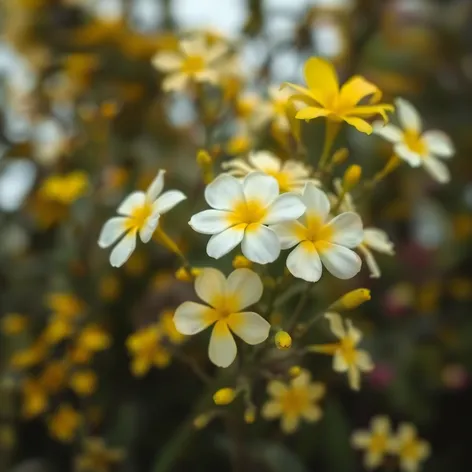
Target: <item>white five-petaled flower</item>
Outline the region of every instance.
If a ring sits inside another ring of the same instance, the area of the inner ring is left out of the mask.
[[[306,182],[311,181],[318,184],[316,180],[310,178],[310,169],[302,163],[297,161],[291,160],[283,161],[271,152],[267,151],[258,151],[250,153],[247,160],[240,158],[236,158],[222,164],[222,168],[228,171],[229,174],[238,177],[242,177],[254,171],[259,171],[272,176],[278,181],[280,192],[285,192],[302,190]]]
[[[207,246],[207,252],[209,256],[217,259],[228,253],[240,243],[243,255],[254,263],[266,264],[274,261],[278,258],[281,249],[280,242],[275,232],[267,226],[297,219],[304,213],[305,207],[298,195],[290,193],[279,195],[279,185],[275,178],[262,173],[254,172],[247,175],[242,181],[230,175],[222,174],[207,186],[205,190],[205,199],[212,208],[193,215],[189,223],[194,230],[200,233],[213,235],[210,239]]]
[[[262,103],[255,111],[255,120],[260,123],[264,124],[271,121],[277,128],[284,130],[289,130],[289,120],[287,114],[287,110],[291,103],[290,99],[294,93],[287,89],[281,89],[277,86],[271,85],[268,89],[268,100]]]
[[[120,205],[117,210],[119,216],[109,219],[104,225],[101,231],[98,242],[100,247],[107,248],[122,238],[110,253],[110,262],[112,266],[119,267],[125,263],[136,247],[136,240],[138,232],[142,243],[148,243],[158,225],[160,216],[171,209],[187,197],[179,190],[171,190],[163,193],[165,170],[160,170],[146,192],[136,191],[130,194]]]
[[[353,326],[351,320],[347,319],[346,322],[347,329],[344,328],[343,320],[339,314],[335,313],[326,313],[325,317],[329,320],[331,332],[339,339],[338,343],[319,345],[313,345],[308,347],[308,351],[326,354],[333,355],[333,369],[338,372],[348,372],[349,386],[354,390],[360,390],[360,372],[370,372],[373,368],[373,364],[370,355],[365,351],[356,349],[362,338],[362,334],[358,329]]]
[[[307,183],[303,191],[302,200],[306,207],[306,212],[300,220],[276,225],[272,227],[278,235],[283,249],[288,249],[296,246],[287,259],[287,269],[296,277],[312,282],[318,281],[322,274],[322,264],[334,276],[341,279],[351,278],[357,274],[361,267],[361,260],[357,254],[350,249],[358,246],[363,238],[362,220],[356,213],[350,212],[342,213],[331,220],[327,221],[330,210],[330,203],[325,193],[319,189],[312,183]]]
[[[155,68],[167,74],[162,85],[164,91],[180,91],[185,89],[190,81],[202,83],[202,82],[217,83],[220,77],[220,73],[218,69],[218,63],[227,52],[227,47],[224,43],[218,42],[211,45],[200,35],[194,38],[182,40],[179,45],[180,52],[161,52],[155,55],[152,61]]]
[[[256,313],[243,310],[259,301],[263,292],[263,287],[260,277],[254,272],[248,269],[238,269],[232,272],[227,278],[218,270],[211,268],[205,268],[195,281],[195,289],[198,296],[210,306],[188,301],[177,307],[174,316],[174,322],[177,330],[181,333],[187,335],[195,335],[214,323],[209,346],[209,358],[216,366],[227,367],[236,359],[237,347],[231,331],[248,344],[255,345],[261,343],[267,339],[271,325],[266,320]]]
[[[391,124],[374,123],[374,132],[394,144],[394,151],[399,157],[407,162],[413,167],[418,167],[422,165],[429,174],[436,180],[441,183],[447,183],[450,179],[450,174],[446,165],[442,162],[440,158],[445,159],[450,158],[454,155],[455,151],[453,144],[450,139],[444,132],[437,130],[430,130],[423,133],[422,128],[422,119],[411,103],[403,99],[399,98],[395,101],[400,128]]]

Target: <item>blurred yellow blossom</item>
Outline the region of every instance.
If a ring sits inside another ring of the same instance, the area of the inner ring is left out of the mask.
[[[117,463],[123,460],[124,454],[122,450],[118,449],[108,449],[103,439],[98,437],[89,437],[84,440],[83,450],[76,460],[76,466],[77,472],[110,472],[115,467]]]
[[[48,397],[47,393],[44,389],[39,380],[31,378],[27,378],[23,381],[22,388],[23,397],[22,410],[22,415],[26,418],[33,418],[43,413],[48,408]]]
[[[74,171],[64,175],[54,175],[49,177],[44,180],[40,188],[40,196],[46,199],[58,202],[65,205],[69,205],[84,195],[87,191],[89,186],[89,182],[87,174],[81,171]]]
[[[1,320],[1,332],[6,335],[11,336],[16,335],[21,333],[25,330],[28,325],[28,318],[24,315],[17,313],[6,313]]]
[[[74,438],[81,423],[82,419],[80,414],[69,404],[61,404],[55,413],[49,418],[48,423],[49,431],[54,438],[62,442],[71,442]]]
[[[75,363],[85,363],[89,362],[92,356],[97,352],[105,350],[111,345],[111,337],[105,329],[99,325],[94,323],[90,323],[84,327],[78,336],[71,351],[71,361]]]
[[[49,294],[46,299],[46,304],[51,311],[60,318],[66,320],[72,320],[76,319],[79,315],[83,313],[85,306],[83,302],[78,298],[74,295],[69,293],[62,293],[58,292]]]
[[[70,385],[73,390],[80,396],[85,396],[90,395],[95,392],[97,385],[98,380],[96,375],[94,371],[90,370],[84,370],[75,372],[71,376],[70,381]]]
[[[417,437],[417,431],[414,425],[407,423],[403,423],[399,425],[394,442],[393,450],[398,455],[402,472],[414,472],[418,471],[421,464],[424,461],[430,456],[430,447],[429,443]]]

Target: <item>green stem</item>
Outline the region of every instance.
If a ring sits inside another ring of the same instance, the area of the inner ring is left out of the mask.
[[[312,287],[311,283],[307,283],[305,289],[301,295],[298,303],[294,311],[293,315],[290,319],[287,328],[287,332],[291,333],[294,329],[302,313],[304,307],[309,297],[309,293]]]
[[[327,119],[326,123],[325,134],[325,139],[322,154],[319,163],[319,169],[323,171],[328,162],[334,142],[338,133],[340,129],[340,123]]]

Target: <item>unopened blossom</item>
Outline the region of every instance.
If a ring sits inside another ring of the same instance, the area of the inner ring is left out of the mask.
[[[82,418],[78,412],[69,404],[62,404],[50,418],[48,422],[48,425],[51,436],[59,441],[67,443],[73,440],[82,421]]]
[[[249,260],[261,264],[266,264],[274,261],[278,258],[281,248],[277,234],[268,225],[295,220],[304,213],[305,207],[300,198],[292,193],[279,194],[279,184],[275,178],[259,172],[251,172],[242,181],[232,176],[225,174],[220,175],[205,188],[205,199],[212,208],[193,215],[189,223],[196,232],[212,235],[207,246],[207,254],[211,257],[217,259],[228,253],[241,243],[242,254]]]
[[[146,192],[136,191],[130,194],[120,205],[117,210],[120,216],[109,219],[102,228],[98,242],[100,247],[107,248],[119,241],[110,254],[110,262],[112,266],[119,267],[125,263],[136,248],[136,241],[138,233],[142,243],[148,243],[159,223],[160,216],[170,210],[187,197],[179,190],[172,190],[162,193],[164,186],[164,170],[160,170]]]
[[[325,388],[324,384],[317,382],[312,382],[309,371],[303,370],[300,374],[286,383],[277,380],[273,380],[268,383],[267,390],[270,398],[264,405],[262,411],[262,416],[266,419],[271,419],[280,418],[282,431],[287,434],[295,432],[302,420],[312,423],[320,420],[323,412],[318,404],[325,394]]]
[[[390,124],[382,126],[382,123],[374,123],[374,129],[375,133],[394,144],[394,153],[413,167],[423,166],[426,171],[436,180],[441,183],[446,183],[450,181],[450,173],[447,167],[442,160],[451,158],[455,153],[455,149],[453,144],[449,137],[443,132],[438,130],[433,130],[423,131],[423,126],[422,119],[418,112],[412,104],[406,100],[398,97],[395,102],[400,127]]]
[[[219,42],[211,45],[201,36],[197,36],[192,38],[180,40],[178,52],[160,52],[153,57],[152,63],[156,69],[166,74],[165,78],[162,85],[164,91],[179,91],[183,90],[192,82],[202,83],[206,82],[214,84],[218,83],[220,78],[219,63],[228,50],[227,46],[223,43]]]
[[[419,472],[421,464],[430,456],[431,449],[429,443],[418,437],[416,429],[414,425],[407,423],[403,423],[399,425],[396,436],[394,440],[394,453],[399,456],[400,468],[402,472]]]
[[[277,181],[281,192],[286,192],[302,190],[307,181],[318,182],[310,177],[311,169],[299,161],[291,160],[283,161],[270,151],[257,151],[250,153],[247,159],[239,158],[232,159],[222,164],[222,168],[228,172],[228,174],[238,177],[243,177],[252,172],[258,171],[274,177]]]
[[[367,470],[371,470],[377,468],[383,463],[385,456],[391,453],[393,449],[393,436],[391,430],[391,426],[389,418],[385,416],[375,416],[370,423],[370,430],[358,430],[353,433],[351,437],[352,446],[365,452],[364,459],[364,465]]]
[[[363,238],[362,221],[358,214],[351,212],[342,213],[329,221],[330,203],[326,194],[312,183],[307,183],[303,191],[302,200],[306,207],[306,213],[297,221],[293,221],[271,226],[279,237],[283,249],[295,248],[287,258],[287,269],[296,277],[312,282],[316,282],[321,278],[323,265],[333,276],[342,279],[349,279],[356,275],[361,267],[361,261],[358,255],[349,248],[356,248]]]
[[[309,346],[308,351],[333,355],[333,369],[338,372],[347,372],[350,387],[355,390],[360,390],[360,372],[370,372],[373,368],[373,364],[370,356],[366,351],[360,350],[357,347],[362,338],[362,334],[358,329],[353,326],[352,322],[348,319],[344,322],[340,315],[336,313],[328,313],[324,316],[328,319],[332,333],[339,339],[339,342],[331,344]]]
[[[249,269],[238,269],[232,272],[227,278],[218,270],[211,268],[205,268],[195,281],[195,290],[197,294],[207,305],[188,301],[179,306],[175,312],[174,318],[175,326],[180,333],[187,335],[194,335],[214,324],[211,336],[208,353],[211,361],[219,367],[227,367],[233,363],[237,353],[237,348],[232,332],[248,344],[253,345],[259,344],[267,339],[271,325],[257,313],[250,311],[243,311],[260,300],[263,292],[263,286],[259,275]]]
[[[325,116],[329,121],[339,123],[343,121],[354,127],[359,131],[368,134],[372,133],[372,125],[365,119],[380,115],[384,121],[388,121],[387,111],[393,111],[393,105],[379,103],[381,96],[381,92],[378,87],[361,76],[355,76],[350,79],[341,87],[334,67],[331,63],[321,58],[311,57],[305,62],[304,75],[308,88],[290,83],[285,84],[298,93],[292,95],[293,100],[303,102],[306,106],[298,111],[295,118],[309,120]],[[367,104],[359,104],[364,100],[368,100]]]

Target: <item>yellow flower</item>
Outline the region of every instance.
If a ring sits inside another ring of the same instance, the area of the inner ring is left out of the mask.
[[[179,332],[177,330],[174,323],[173,319],[174,315],[174,311],[166,311],[161,314],[159,319],[158,326],[161,332],[168,340],[174,344],[181,344],[185,340],[185,336]]]
[[[71,442],[74,438],[81,422],[81,416],[73,407],[68,404],[62,404],[48,422],[49,431],[54,438],[62,442]]]
[[[1,319],[1,330],[4,335],[13,336],[22,333],[26,328],[28,324],[28,318],[24,315],[16,313],[8,313]]]
[[[26,378],[23,383],[22,388],[23,399],[22,410],[22,415],[26,418],[33,418],[43,413],[48,408],[48,396],[44,388],[38,380],[30,378]]]
[[[393,111],[394,107],[388,104],[380,104],[381,92],[378,87],[359,75],[353,77],[340,87],[335,69],[331,63],[321,58],[311,57],[305,62],[304,75],[308,88],[289,83],[285,84],[299,93],[292,96],[292,100],[300,101],[308,105],[297,112],[296,118],[305,120],[309,120],[324,116],[330,121],[338,123],[344,121],[361,132],[371,134],[374,128],[365,119],[377,115],[381,115],[384,121],[388,121],[386,111]],[[360,105],[361,100],[370,97],[369,103],[365,105]]]
[[[123,452],[118,449],[108,449],[103,439],[96,437],[85,438],[83,452],[78,457],[76,463],[77,472],[108,472],[119,462],[123,460],[124,456]]]
[[[278,332],[277,332],[274,339],[275,341],[276,347],[281,350],[285,350],[290,348],[292,345],[292,339],[290,335],[290,334],[285,331],[280,331]]]
[[[39,381],[41,385],[47,393],[53,395],[58,393],[65,387],[68,373],[68,365],[63,361],[59,361],[51,361],[45,368],[39,377]]]
[[[429,443],[418,438],[416,429],[414,425],[406,423],[401,423],[398,428],[396,437],[394,440],[394,452],[398,455],[400,463],[401,470],[405,472],[414,472],[418,471],[420,464],[428,458],[430,454],[430,447]]]
[[[71,376],[70,381],[70,385],[73,390],[80,396],[86,396],[90,395],[95,392],[97,385],[97,375],[91,370],[85,370],[76,372]]]
[[[164,80],[162,85],[163,91],[179,90],[183,90],[188,86],[189,82],[195,82],[199,83],[208,82],[214,84],[219,83],[220,75],[218,68],[218,64],[229,49],[222,43],[211,45],[202,37],[197,37],[189,39],[183,39],[179,44],[179,52],[161,52],[155,55],[151,62],[155,68],[164,73],[168,74]]]
[[[69,337],[73,334],[74,329],[72,324],[68,320],[62,319],[55,315],[49,322],[43,333],[44,339],[47,343],[53,345],[58,343]]]
[[[71,361],[75,363],[84,363],[89,362],[94,353],[105,350],[111,345],[111,339],[109,334],[99,325],[92,323],[84,327],[84,328],[79,335],[72,350],[71,357]]]
[[[311,382],[311,377],[308,371],[303,371],[300,375],[290,380],[289,384],[274,380],[270,382],[267,387],[267,391],[271,398],[264,405],[262,411],[262,416],[267,419],[281,418],[281,428],[287,434],[293,433],[298,428],[300,420],[303,419],[308,422],[314,422],[319,420],[322,415],[322,411],[317,402],[325,395],[325,388],[324,384],[316,382]]]
[[[354,390],[360,390],[360,372],[367,372],[373,370],[373,364],[369,354],[366,351],[358,350],[357,346],[362,337],[362,333],[352,325],[351,320],[346,320],[347,329],[343,326],[343,321],[340,315],[336,313],[327,313],[325,316],[330,323],[331,332],[339,339],[339,343],[320,345],[308,346],[308,351],[333,355],[333,369],[338,372],[347,372],[350,386]]]
[[[362,430],[355,431],[351,437],[351,444],[356,448],[365,450],[364,463],[365,468],[369,470],[375,469],[381,465],[386,455],[392,452],[393,446],[390,421],[388,417],[384,416],[375,416],[370,423],[370,431]]]
[[[73,171],[68,174],[62,175],[54,175],[49,177],[44,180],[40,189],[40,193],[41,197],[58,202],[65,205],[69,205],[85,194],[89,185],[87,174],[81,171]]]
[[[84,303],[73,294],[65,293],[52,293],[47,296],[46,303],[49,309],[53,311],[58,317],[67,320],[74,320],[83,312],[85,308]]]
[[[13,368],[20,369],[27,369],[31,367],[40,363],[45,357],[47,353],[47,346],[43,339],[39,339],[32,345],[26,349],[18,352],[13,355],[10,363]]]
[[[160,368],[166,367],[170,362],[171,357],[169,353],[161,344],[161,329],[155,324],[140,330],[129,336],[126,342],[127,347],[132,357],[131,370],[135,376],[143,376],[149,371],[152,366],[156,366]]]

